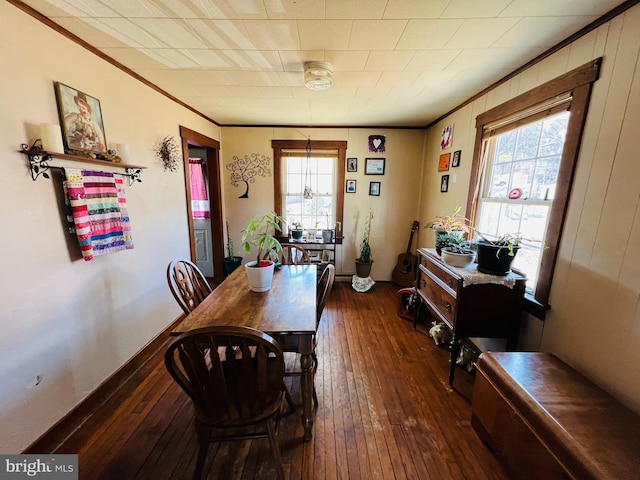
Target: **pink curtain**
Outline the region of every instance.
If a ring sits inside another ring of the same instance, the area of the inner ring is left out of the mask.
[[[203,218],[210,218],[210,209],[209,202],[204,174],[202,167],[202,159],[198,158],[189,158],[189,168],[191,189],[192,201],[192,214],[194,219]]]

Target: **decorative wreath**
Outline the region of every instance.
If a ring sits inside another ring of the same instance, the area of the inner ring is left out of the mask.
[[[155,146],[154,151],[163,164],[165,170],[176,171],[181,159],[181,151],[174,137],[172,136],[166,136]]]

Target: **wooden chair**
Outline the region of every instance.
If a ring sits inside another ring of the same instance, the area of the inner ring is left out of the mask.
[[[278,254],[279,260],[282,265],[294,265],[311,264],[311,260],[307,251],[298,245],[289,243],[281,243],[282,249]],[[262,259],[271,259],[271,252],[267,252]]]
[[[188,260],[183,258],[176,258],[168,265],[167,272],[167,280],[170,288],[173,295],[185,314],[188,314],[196,308],[212,291],[211,287],[200,270],[195,264]]]
[[[170,374],[193,401],[199,450],[193,479],[201,479],[208,449],[210,443],[228,440],[242,440],[250,438],[268,438],[279,479],[284,479],[283,467],[276,435],[283,398],[283,386],[284,366],[283,353],[278,343],[271,336],[249,327],[216,326],[198,329],[183,333],[170,344],[165,354],[165,365]],[[265,427],[256,432],[257,424]]]

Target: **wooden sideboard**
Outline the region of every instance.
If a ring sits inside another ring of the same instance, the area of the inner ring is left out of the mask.
[[[514,350],[517,343],[526,279],[525,277],[511,273],[504,277],[485,274],[478,272],[475,263],[465,268],[456,268],[445,264],[433,249],[420,248],[418,252],[419,258],[419,267],[417,273],[417,291],[420,302],[418,306],[414,323],[414,328],[422,305],[426,305],[436,319],[443,322],[453,335],[450,345],[451,357],[449,380],[449,385],[453,386],[456,363],[460,350],[460,340],[468,337],[491,338],[506,338],[506,350]]]

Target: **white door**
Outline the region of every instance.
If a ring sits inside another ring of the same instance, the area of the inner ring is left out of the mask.
[[[206,277],[213,277],[214,273],[212,251],[213,253],[211,222],[211,218],[193,218],[194,237],[196,250],[196,264]],[[206,164],[206,150],[195,147],[189,147],[189,160],[197,161]],[[195,193],[196,187],[192,178],[192,197],[198,198]],[[209,192],[208,179],[204,176],[205,191]],[[192,211],[195,211],[197,202],[192,202]],[[205,208],[209,211],[209,206]],[[206,171],[205,167],[202,171]]]
[[[209,218],[205,219],[193,219],[196,251],[196,264],[206,277],[214,277],[212,250],[212,246],[211,223]]]

